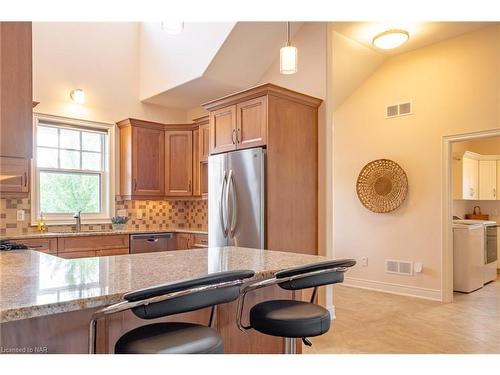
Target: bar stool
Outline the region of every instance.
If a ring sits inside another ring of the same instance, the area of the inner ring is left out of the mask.
[[[289,354],[296,354],[296,338],[300,338],[308,346],[313,345],[307,338],[321,335],[329,331],[331,319],[329,311],[323,307],[314,303],[317,295],[318,287],[343,282],[344,274],[348,268],[356,264],[355,260],[347,259],[321,262],[287,269],[275,273],[274,277],[255,282],[251,282],[241,287],[242,296],[239,300],[237,314],[237,324],[240,330],[254,329],[263,334],[285,338],[285,352]],[[249,317],[250,325],[246,326],[242,325],[242,318],[245,296],[250,291],[276,284],[280,287],[287,290],[300,290],[314,287],[310,302],[291,300],[269,300],[257,304],[250,309]]]
[[[223,340],[216,330],[212,328],[217,305],[233,301],[239,297],[240,287],[244,280],[254,276],[254,271],[248,270],[239,270],[215,273],[202,277],[184,280],[143,289],[128,293],[123,296],[124,301],[109,306],[94,313],[90,323],[89,350],[91,354],[95,353],[97,320],[108,315],[130,310],[138,317],[147,320],[197,310],[211,306],[211,311],[208,326],[197,324],[181,322],[165,322],[149,324],[134,329],[121,336],[115,345],[115,354],[179,354],[183,353],[210,354],[223,353]]]

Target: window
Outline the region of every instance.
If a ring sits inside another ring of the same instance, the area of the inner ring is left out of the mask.
[[[113,125],[103,124],[51,117],[35,116],[35,148],[33,164],[33,181],[35,186],[32,190],[32,221],[35,222],[42,212],[48,224],[63,224],[74,223],[73,214],[78,211],[82,211],[82,223],[108,222],[114,209],[114,195],[113,191],[111,150],[112,140],[114,136]]]

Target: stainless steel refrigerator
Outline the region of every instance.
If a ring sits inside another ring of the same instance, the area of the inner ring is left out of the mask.
[[[230,246],[238,246],[264,249],[265,237],[265,150],[261,148],[254,148],[210,156],[208,169],[209,187],[208,218],[209,247]]]

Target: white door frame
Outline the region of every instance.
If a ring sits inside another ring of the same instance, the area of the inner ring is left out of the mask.
[[[442,154],[443,163],[442,164],[442,199],[442,223],[443,237],[441,263],[442,267],[441,278],[441,298],[443,302],[453,302],[453,250],[452,217],[453,213],[452,178],[452,147],[453,143],[492,137],[500,136],[500,128],[490,130],[446,136],[443,137]]]

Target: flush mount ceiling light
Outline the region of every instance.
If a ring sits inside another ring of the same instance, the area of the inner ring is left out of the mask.
[[[374,37],[372,42],[375,47],[382,49],[393,49],[398,47],[405,43],[409,38],[409,34],[407,31],[400,29],[393,29],[382,32]]]
[[[287,75],[296,73],[298,69],[298,51],[296,47],[290,45],[290,22],[287,22],[287,41],[286,45],[280,49],[280,73],[283,74],[287,74]]]
[[[85,93],[83,89],[75,89],[70,92],[70,96],[73,101],[78,104],[84,104],[85,102]]]
[[[180,34],[183,30],[184,26],[184,22],[164,21],[161,24],[162,30],[168,34],[175,35]]]

